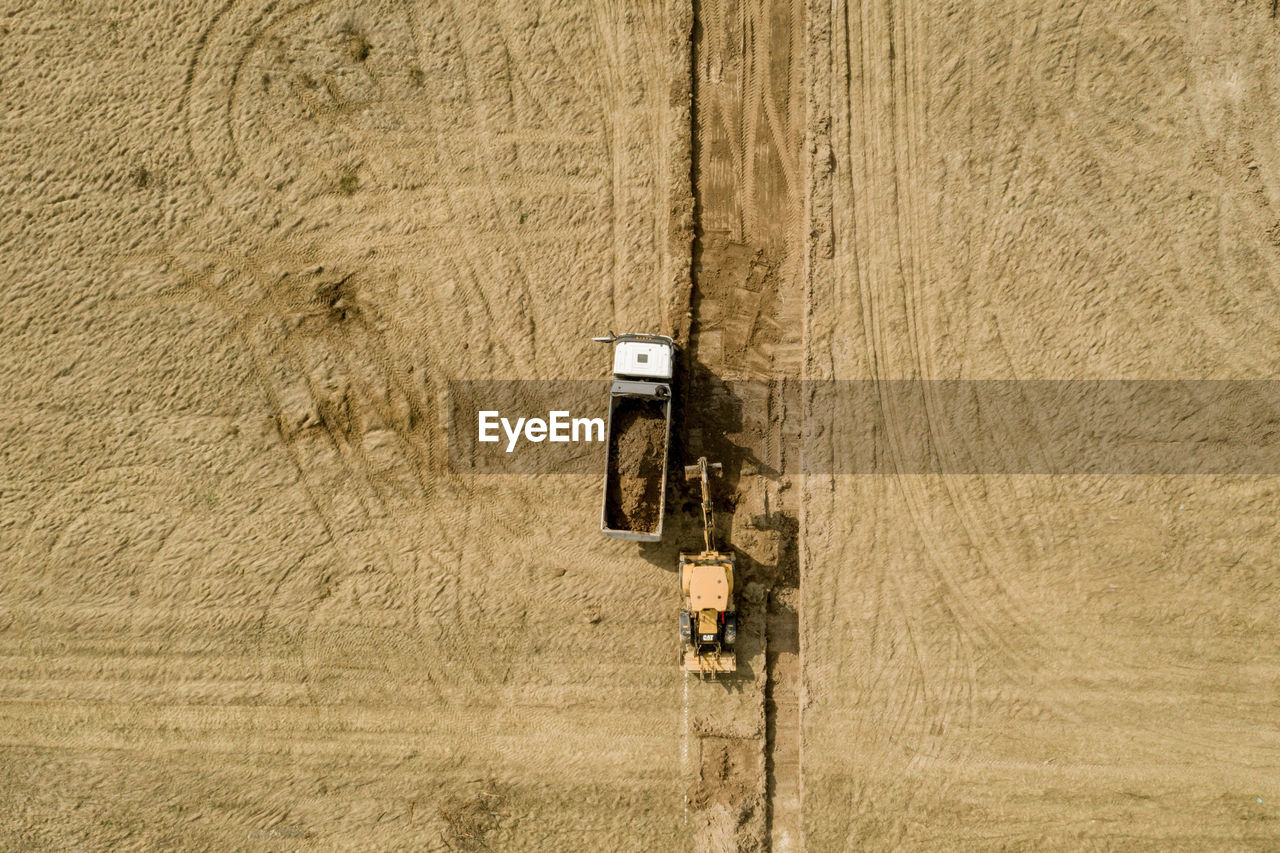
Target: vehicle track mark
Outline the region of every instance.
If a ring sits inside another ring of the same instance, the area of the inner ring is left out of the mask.
[[[696,398],[725,401],[730,409],[741,407],[741,423],[725,423],[699,409],[686,415],[685,454],[715,453],[717,437],[729,432],[760,473],[744,471],[737,481],[731,539],[744,558],[742,584],[762,584],[765,640],[762,752],[763,835],[774,850],[804,849],[801,713],[804,697],[799,585],[805,573],[793,530],[796,508],[787,477],[798,473],[790,436],[801,433],[803,406],[793,405],[800,369],[803,308],[804,202],[798,170],[804,123],[804,57],[795,49],[803,43],[804,4],[758,0],[705,0],[694,4],[693,75],[693,182],[695,198],[695,248],[689,336],[686,352],[694,376],[688,393]],[[729,457],[726,470],[738,465]]]
[[[342,560],[341,574],[323,581],[319,608],[334,590],[367,588],[372,591],[371,601],[404,602],[415,598],[405,585],[432,584],[422,573],[419,559],[406,567],[398,543],[416,541],[419,531],[400,528],[403,511],[395,510],[371,473],[371,462],[355,438],[360,427],[335,414],[324,389],[317,387],[307,367],[308,356],[299,339],[279,331],[280,320],[297,315],[298,304],[286,304],[274,290],[281,282],[252,260],[246,263],[217,257],[217,262],[237,264],[220,279],[230,288],[247,277],[257,282],[262,294],[257,301],[236,301],[205,274],[187,268],[186,276],[200,286],[206,300],[230,319],[250,358],[254,374],[280,425],[281,442],[298,473],[298,483],[331,548]],[[322,669],[335,651],[327,647],[329,633],[320,630],[317,607],[308,607],[300,648],[303,670],[316,676],[305,680],[313,704],[322,704],[315,687],[323,682]],[[300,377],[315,405],[318,430],[289,426],[296,404],[286,404],[282,398],[289,376]],[[403,443],[402,463],[408,465],[409,478],[422,490],[416,495],[398,495],[421,510],[429,505],[434,483],[410,446]],[[416,656],[431,654],[432,646],[422,629],[401,634],[379,659],[385,668],[393,660],[405,661],[405,643],[420,646]],[[305,447],[319,433],[346,475],[335,483],[323,457]],[[330,506],[346,492],[360,509],[361,522],[356,523]],[[338,335],[339,348],[330,352],[331,362],[350,367],[350,353]],[[316,334],[320,340],[332,334],[322,327]],[[169,262],[183,270],[183,262],[176,257]]]

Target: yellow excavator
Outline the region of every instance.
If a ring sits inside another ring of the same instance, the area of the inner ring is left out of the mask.
[[[712,471],[719,473],[723,467],[718,463],[709,465],[705,457],[700,457],[697,464],[685,467],[686,479],[700,478],[701,484],[704,548],[699,554],[681,553],[679,558],[681,585],[686,604],[680,613],[680,633],[683,644],[682,669],[708,677],[736,671],[736,653],[737,615],[734,603],[734,553],[718,551],[715,546],[713,509],[710,494],[710,475]]]

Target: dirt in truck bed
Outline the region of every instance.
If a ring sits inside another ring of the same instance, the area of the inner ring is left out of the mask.
[[[623,398],[614,411],[609,453],[614,462],[611,467],[606,496],[606,522],[611,529],[652,531],[658,524],[661,505],[662,467],[665,461],[664,446],[666,419],[662,401]]]

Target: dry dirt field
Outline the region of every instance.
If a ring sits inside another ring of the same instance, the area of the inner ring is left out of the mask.
[[[1280,469],[1233,475],[916,471],[898,454],[921,426],[884,406],[872,430],[889,451],[874,474],[814,464],[862,441],[850,397],[816,408],[809,389],[839,380],[1272,379],[1280,344],[1280,23],[1274,2],[547,0],[491,4],[272,0],[0,2],[0,295],[0,850],[699,850],[1274,850],[1280,848]],[[665,542],[646,548],[600,536],[601,474],[473,474],[450,465],[450,381],[601,379],[608,359],[589,338],[608,329],[673,333],[684,353],[672,470],[703,453],[726,463],[716,508],[741,565],[739,677],[707,684],[678,672],[676,551],[699,543],[690,491],[672,482]],[[925,423],[938,449],[965,439]]]

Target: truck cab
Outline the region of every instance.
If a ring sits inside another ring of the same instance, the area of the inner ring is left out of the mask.
[[[652,382],[669,382],[673,379],[674,359],[674,342],[667,336],[626,334],[618,337],[615,342],[613,368],[614,380],[629,379]]]

